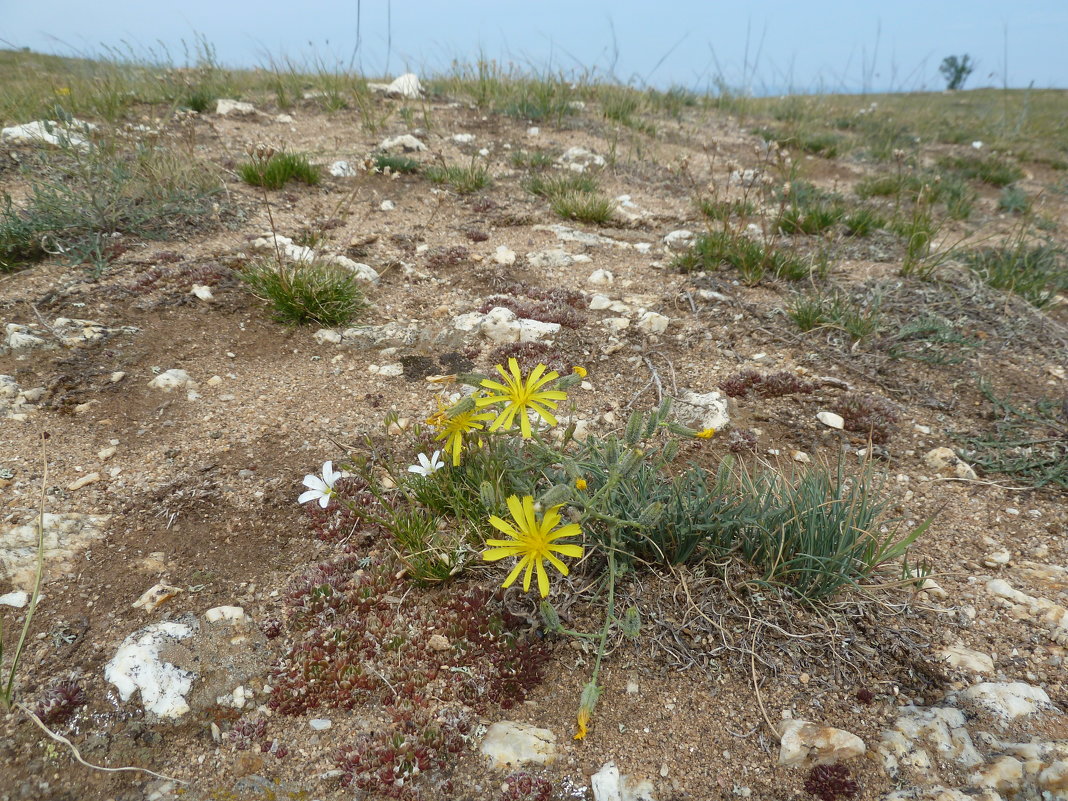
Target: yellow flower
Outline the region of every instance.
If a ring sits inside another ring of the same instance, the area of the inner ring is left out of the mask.
[[[572,739],[581,740],[586,737],[588,730],[588,725],[590,718],[590,712],[586,707],[581,707],[577,715],[577,728],[578,730]]]
[[[710,439],[715,435],[716,431],[714,428],[707,428],[695,434],[696,438],[705,439]]]
[[[588,485],[585,479],[580,478],[575,481],[575,485],[577,489],[582,490],[586,490]]]
[[[426,422],[438,429],[435,441],[445,440],[445,451],[452,455],[452,466],[459,466],[464,434],[484,429],[484,422],[494,417],[493,412],[478,412],[476,408],[450,415],[447,410],[441,410],[429,418]]]
[[[500,428],[510,429],[518,415],[523,438],[531,438],[531,427],[527,412],[529,407],[551,426],[557,424],[557,419],[547,410],[557,408],[556,401],[566,399],[566,393],[559,390],[542,390],[544,386],[560,376],[554,371],[543,375],[547,365],[538,364],[524,382],[516,358],[509,358],[509,373],[499,364],[496,368],[506,383],[486,379],[481,382],[482,387],[498,393],[475,399],[477,408],[503,403],[504,407],[489,428],[492,432]]]
[[[579,366],[574,366],[572,371],[582,378],[586,378],[588,374],[587,370],[583,367]]]
[[[71,93],[71,89],[68,87],[58,87],[55,91],[56,94],[62,96],[69,96]]]
[[[538,585],[541,596],[546,597],[549,592],[549,584],[544,565],[546,559],[564,575],[568,575],[568,568],[555,554],[577,558],[583,556],[583,549],[580,545],[568,543],[555,544],[559,539],[580,535],[582,530],[578,524],[569,524],[552,531],[562,521],[558,510],[564,505],[560,504],[547,510],[540,521],[535,517],[533,496],[524,496],[521,501],[518,496],[512,495],[507,500],[507,505],[515,522],[515,526],[496,516],[490,516],[490,524],[511,539],[505,540],[490,539],[485,542],[489,547],[482,554],[483,560],[492,561],[514,556],[521,557],[501,586],[507,589],[525,568],[524,591],[529,591],[532,573],[537,569]]]

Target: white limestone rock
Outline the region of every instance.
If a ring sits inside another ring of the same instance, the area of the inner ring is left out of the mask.
[[[549,249],[549,250],[529,252],[526,256],[528,263],[532,268],[539,269],[560,269],[570,267],[575,261],[574,257],[566,251],[562,249]]]
[[[186,699],[196,674],[163,660],[159,653],[168,645],[192,636],[194,630],[191,625],[174,622],[162,622],[148,625],[128,636],[105,667],[105,679],[117,688],[122,701],[128,701],[136,691],[140,693],[142,706],[145,710],[162,718],[179,718],[191,709]]]
[[[494,262],[503,266],[509,266],[516,262],[517,255],[513,250],[504,245],[501,245],[496,248],[493,257]]]
[[[500,344],[514,343],[520,340],[522,327],[515,313],[511,310],[504,307],[495,307],[485,314],[479,324],[478,329],[481,334],[493,343]]]
[[[557,758],[556,736],[551,730],[535,727],[530,725],[506,720],[495,723],[490,726],[480,747],[480,752],[487,757],[490,765],[499,770],[510,771],[521,765],[528,764],[550,764]]]
[[[818,421],[829,428],[840,430],[844,430],[844,420],[842,416],[836,413],[825,411],[820,411],[816,416]]]
[[[322,254],[318,256],[319,263],[332,264],[338,266],[353,273],[357,279],[364,284],[373,285],[377,284],[380,279],[379,274],[373,268],[366,264],[355,261],[345,256],[337,254]]]
[[[972,686],[962,692],[960,697],[973,703],[1006,721],[1029,716],[1042,709],[1051,708],[1051,700],[1044,689],[1021,682],[984,682]]]
[[[927,452],[923,458],[925,464],[931,469],[942,475],[952,476],[960,479],[975,480],[977,476],[973,468],[958,457],[952,449],[947,447],[938,447]]]
[[[587,279],[587,284],[591,286],[604,287],[611,286],[614,282],[614,276],[611,271],[604,269],[597,269],[592,272]]]
[[[821,725],[800,719],[783,720],[777,727],[777,733],[780,738],[780,752],[778,764],[784,766],[808,766],[834,764],[863,755],[867,746],[859,737],[845,730]]]
[[[609,761],[603,765],[601,769],[591,777],[591,785],[594,801],[655,801],[653,783],[648,779],[621,774],[613,761]]]
[[[677,422],[698,430],[714,429],[720,431],[728,427],[730,423],[729,400],[719,392],[697,393],[688,389],[683,389],[675,400],[673,407],[673,414]]]
[[[677,252],[690,248],[694,240],[694,233],[686,229],[679,229],[670,232],[662,239],[665,245],[670,251]]]
[[[970,649],[959,644],[942,649],[938,652],[940,657],[954,667],[980,674],[985,675],[994,673],[994,664],[992,658],[987,654]]]
[[[458,133],[460,134],[455,134],[450,137],[452,141],[458,144],[469,144],[474,142],[476,138],[474,134],[466,133]]]
[[[651,311],[645,311],[640,314],[636,324],[639,329],[648,334],[655,335],[663,334],[666,330],[671,320],[667,316]]]
[[[355,177],[359,174],[359,170],[346,160],[337,160],[330,164],[328,168],[329,174],[334,177],[346,178]]]
[[[576,146],[568,149],[558,158],[558,163],[570,170],[581,173],[592,167],[603,167],[607,164],[605,158],[585,148]]]
[[[376,83],[368,83],[368,88],[373,92],[391,97],[407,99],[418,99],[423,95],[423,89],[420,81],[416,73],[405,73],[398,77],[388,84]]]
[[[983,763],[983,758],[977,749],[967,728],[967,719],[961,710],[951,707],[936,707],[928,708],[908,706],[902,709],[892,728],[884,731],[877,749],[883,759],[884,766],[891,777],[896,777],[903,768],[911,768],[923,773],[930,770],[940,760],[950,761],[966,768],[974,767]]]
[[[410,134],[404,134],[398,136],[386,138],[379,144],[378,149],[386,153],[399,152],[407,153],[414,152],[421,152],[427,150],[426,145],[416,137]]]
[[[216,107],[216,114],[222,116],[246,116],[255,115],[257,111],[253,104],[246,102],[222,98],[217,100]]]
[[[167,392],[183,389],[195,389],[196,383],[190,375],[185,370],[177,368],[173,368],[163,372],[156,376],[147,383],[149,387]]]
[[[75,557],[86,547],[103,536],[110,516],[73,513],[55,514],[46,512],[43,519],[44,537],[44,557],[49,577],[69,572]],[[35,573],[38,531],[35,516],[26,523],[0,530],[0,582],[8,580],[16,587],[24,589],[32,588]]]
[[[69,123],[50,120],[39,120],[0,129],[0,143],[15,144],[44,144],[61,147],[69,147],[80,150],[88,149],[90,144],[84,135],[96,128],[94,124],[75,119]]]

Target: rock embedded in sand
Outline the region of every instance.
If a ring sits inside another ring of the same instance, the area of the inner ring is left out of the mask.
[[[859,737],[845,730],[821,725],[801,719],[784,720],[778,725],[776,734],[780,737],[780,752],[778,764],[784,766],[809,766],[833,764],[863,755],[866,750],[866,744]]]
[[[524,764],[547,764],[555,761],[557,756],[556,735],[550,730],[508,720],[495,723],[490,726],[480,747],[480,752],[489,759],[491,766],[503,770],[509,770]]]

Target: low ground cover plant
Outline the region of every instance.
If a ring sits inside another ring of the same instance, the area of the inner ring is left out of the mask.
[[[273,190],[279,189],[292,181],[298,181],[310,185],[317,185],[321,178],[319,169],[310,163],[305,155],[297,153],[290,153],[282,151],[269,154],[264,157],[256,157],[237,168],[242,180],[250,185]]]
[[[416,462],[406,468],[374,453],[346,466],[353,478],[327,462],[321,476],[307,476],[301,502],[317,505],[349,526],[370,528],[386,537],[407,578],[428,587],[444,585],[474,570],[498,569],[500,588],[535,593],[543,630],[551,636],[585,638],[596,648],[597,658],[578,701],[575,738],[587,737],[601,692],[598,678],[607,643],[617,637],[639,637],[641,622],[638,608],[617,609],[617,584],[646,565],[704,564],[708,570],[736,561],[746,565],[751,589],[783,593],[800,604],[818,605],[844,589],[876,582],[883,566],[899,562],[928,523],[906,533],[887,527],[879,481],[869,472],[847,477],[841,469],[812,468],[791,478],[769,470],[747,471],[727,456],[716,469],[678,463],[683,442],[707,442],[717,434],[713,429],[696,430],[673,421],[670,398],[651,411],[633,413],[621,433],[575,439],[573,423],[562,427],[557,415],[587,371],[577,366],[565,377],[539,363],[527,372],[512,358],[496,367],[496,375],[466,374],[447,376],[438,408],[424,424],[404,428]],[[556,610],[557,599],[576,591],[568,576],[577,570],[594,590],[591,598],[604,620],[594,632],[566,628]],[[811,391],[803,381],[778,390],[784,376],[739,376],[737,387],[758,392]],[[332,605],[336,590],[314,602]]]

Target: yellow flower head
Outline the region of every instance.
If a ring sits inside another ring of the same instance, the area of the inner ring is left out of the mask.
[[[582,490],[586,490],[588,485],[585,479],[580,478],[575,481],[575,485],[577,489]]]
[[[716,431],[714,428],[707,428],[695,434],[696,437],[702,439],[711,439],[715,435]]]
[[[65,96],[69,96],[71,93],[71,89],[68,87],[59,87],[54,91],[58,95]]]
[[[515,526],[496,516],[491,516],[489,523],[511,539],[504,540],[490,539],[485,542],[490,547],[481,553],[484,560],[491,561],[514,556],[521,557],[501,586],[507,589],[525,568],[524,591],[529,591],[533,571],[537,569],[538,585],[541,596],[546,597],[549,592],[549,584],[544,564],[547,559],[562,575],[568,575],[568,568],[555,554],[577,558],[583,556],[583,549],[580,545],[568,543],[556,544],[559,539],[580,535],[582,530],[578,524],[569,524],[553,531],[561,521],[559,510],[563,504],[548,509],[539,522],[535,514],[533,496],[524,496],[521,501],[518,496],[512,495],[507,500],[507,505],[515,522]]]
[[[435,437],[436,441],[445,440],[445,452],[452,455],[452,466],[459,466],[464,434],[484,429],[484,423],[494,417],[493,412],[479,412],[476,408],[450,415],[447,410],[441,410],[427,419],[427,423],[439,430]]]
[[[585,738],[588,732],[588,726],[590,718],[590,711],[585,707],[581,707],[577,715],[577,732],[572,738],[576,740],[581,740]]]
[[[587,377],[588,373],[584,367],[578,366],[574,366],[572,369],[574,373],[578,375],[582,378]]]
[[[488,430],[495,431],[500,428],[511,429],[518,415],[523,438],[531,438],[531,427],[527,412],[528,408],[533,410],[551,426],[557,424],[557,420],[548,410],[557,408],[557,401],[566,399],[566,393],[559,390],[545,390],[541,388],[560,377],[555,371],[545,374],[546,365],[538,364],[524,381],[517,362],[514,357],[509,359],[509,372],[498,364],[496,368],[504,379],[504,383],[486,379],[481,382],[481,386],[498,394],[491,394],[474,400],[478,408],[499,404],[505,404]]]

